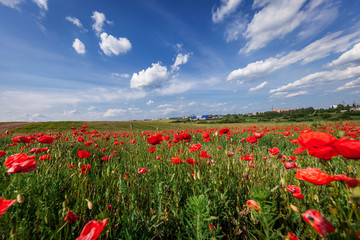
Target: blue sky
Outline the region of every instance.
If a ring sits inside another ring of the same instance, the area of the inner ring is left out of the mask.
[[[154,119],[189,115],[241,113],[269,111],[271,107],[289,109],[304,107],[328,108],[331,104],[360,102],[360,1],[345,0],[341,1],[313,0],[183,0],[179,1],[157,0],[62,0],[0,0],[0,121],[110,120]]]

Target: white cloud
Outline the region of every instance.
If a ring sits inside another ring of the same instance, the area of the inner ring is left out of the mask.
[[[317,72],[306,76],[300,79],[288,84],[275,89],[270,90],[269,93],[275,94],[289,91],[293,90],[297,91],[302,88],[312,88],[323,85],[330,82],[336,81],[340,81],[349,80],[360,76],[360,65],[355,67],[349,67],[345,69],[341,70],[337,70]]]
[[[264,77],[272,72],[290,65],[301,61],[302,64],[306,64],[319,59],[327,57],[329,54],[334,53],[342,52],[347,50],[356,43],[360,40],[360,32],[355,32],[351,34],[345,35],[340,37],[341,32],[337,32],[330,35],[328,35],[310,44],[304,48],[298,51],[293,51],[281,57],[271,57],[265,60],[255,61],[257,62],[250,63],[245,67],[233,71],[228,75],[227,80],[237,80],[242,83],[258,79]]]
[[[48,10],[47,1],[48,0],[31,0],[38,5],[38,7],[44,10]]]
[[[90,106],[88,109],[88,111],[92,111],[97,110],[97,107],[93,106]]]
[[[226,42],[229,42],[237,40],[239,35],[244,32],[245,28],[246,28],[246,24],[244,20],[240,19],[240,17],[238,17],[238,18],[231,22],[227,24],[225,32],[225,36]]]
[[[190,54],[191,53],[183,54],[179,53],[176,58],[175,62],[174,63],[171,67],[173,71],[177,71],[179,70],[179,66],[182,65],[186,64],[188,61]]]
[[[133,75],[130,81],[130,87],[132,88],[141,89],[157,87],[160,87],[163,82],[167,80],[169,76],[169,72],[167,70],[166,66],[163,66],[159,63],[153,63],[151,67],[147,68],[146,70],[142,70],[138,73],[133,73]]]
[[[6,6],[11,8],[18,9],[18,6],[16,6],[24,1],[25,0],[0,0],[0,3]]]
[[[65,109],[63,114],[66,115],[72,115],[80,113],[75,109],[72,110],[67,111]]]
[[[103,30],[103,27],[105,22],[109,24],[111,24],[111,21],[106,20],[105,14],[101,13],[97,11],[94,11],[92,17],[90,17],[94,20],[94,24],[92,26],[93,29],[98,36]]]
[[[350,89],[359,88],[360,86],[360,78],[356,79],[358,80],[354,80],[349,82],[342,86],[337,88],[335,91],[336,93],[336,91],[340,91]]]
[[[120,109],[108,109],[106,113],[105,112],[104,117],[114,117],[124,115],[127,111],[128,110]]]
[[[101,41],[99,44],[102,50],[107,56],[111,56],[112,54],[117,55],[128,52],[131,48],[132,47],[130,41],[126,38],[117,38],[104,32],[100,34]]]
[[[146,105],[153,105],[154,103],[154,101],[152,100],[148,100],[146,103]]]
[[[222,21],[228,15],[234,12],[238,6],[239,6],[242,1],[243,0],[221,0],[221,6],[217,8],[215,12],[213,10],[212,16],[212,20],[214,23],[218,23]]]
[[[158,105],[157,107],[158,109],[165,108],[169,108],[173,106],[169,104],[161,104],[163,105]]]
[[[293,97],[297,96],[304,95],[308,94],[308,91],[299,91],[297,92],[291,93],[285,96],[286,98]]]
[[[78,38],[76,38],[73,43],[73,45],[72,45],[75,50],[77,53],[82,55],[86,53],[85,46]]]
[[[247,26],[244,36],[248,41],[245,46],[245,47],[239,51],[247,53],[264,47],[272,40],[283,37],[301,26],[303,29],[297,36],[306,37],[311,36],[320,32],[321,28],[329,24],[336,18],[339,5],[331,1],[317,0],[308,1],[304,0],[291,1],[285,0],[255,0],[253,6],[254,9],[260,9],[254,16],[250,23]]]
[[[123,74],[119,73],[112,73],[112,76],[124,78],[129,78],[130,76],[130,75],[126,73],[121,73]]]
[[[265,81],[265,82],[262,83],[255,87],[249,89],[249,92],[251,92],[259,90],[265,87],[265,86],[269,83]]]
[[[68,16],[64,19],[72,23],[76,26],[83,30],[83,31],[87,31],[87,29],[83,27],[82,23],[81,22],[78,18],[74,17],[73,17]]]
[[[355,62],[359,62],[360,60],[360,43],[358,43],[351,49],[348,51],[344,53],[337,59],[325,66],[329,68],[334,67],[341,66],[346,64],[350,64]]]

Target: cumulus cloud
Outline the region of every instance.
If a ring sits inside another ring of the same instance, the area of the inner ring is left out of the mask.
[[[82,55],[86,53],[85,46],[78,38],[76,38],[73,43],[72,45],[75,50],[77,53]]]
[[[340,37],[341,32],[337,32],[326,36],[310,44],[304,48],[298,51],[292,51],[284,56],[276,57],[271,57],[267,59],[249,63],[246,67],[237,69],[233,71],[228,75],[227,80],[237,80],[241,83],[259,79],[277,70],[288,66],[297,62],[301,62],[301,64],[306,64],[316,60],[324,58],[328,56],[333,53],[343,52],[347,50],[360,40],[360,31],[345,35]]]
[[[48,10],[47,1],[48,0],[33,0],[33,2],[37,4],[39,8],[43,9],[44,10]]]
[[[106,56],[117,55],[122,54],[128,52],[131,48],[132,46],[130,42],[127,38],[117,38],[113,36],[106,33],[102,33],[100,36],[101,40],[100,44],[99,42],[100,47]]]
[[[306,76],[293,82],[280,87],[275,89],[271,89],[269,93],[278,94],[283,92],[294,91],[299,91],[299,89],[308,88],[312,88],[323,85],[330,82],[350,80],[355,78],[360,77],[360,65],[355,67],[348,67],[345,69],[340,70],[336,69],[331,71],[327,71],[317,72]]]
[[[222,21],[223,21],[224,18],[235,11],[242,1],[243,0],[221,0],[221,4],[212,14],[212,20],[214,23],[218,23]]]
[[[251,92],[259,90],[265,87],[265,86],[269,83],[265,81],[265,82],[262,83],[255,87],[249,89],[249,92]]]
[[[358,43],[351,49],[348,51],[344,53],[337,59],[325,66],[329,68],[345,65],[348,64],[354,64],[359,62],[360,60],[360,43]]]
[[[94,24],[92,26],[93,29],[98,36],[103,30],[103,27],[105,23],[111,24],[112,22],[107,20],[105,16],[106,15],[97,11],[94,11],[92,17],[90,17],[94,20]]]
[[[166,66],[163,66],[159,63],[153,63],[151,67],[147,68],[146,70],[142,70],[138,73],[134,73],[130,81],[130,86],[131,88],[142,89],[158,87],[160,87],[162,83],[168,79],[169,75],[169,73]]]
[[[171,67],[173,71],[177,71],[179,70],[179,66],[182,65],[186,64],[188,61],[190,54],[191,53],[185,54],[183,54],[179,53],[176,58],[175,62],[174,63]]]
[[[153,105],[154,103],[154,101],[152,100],[148,100],[146,103],[146,105]]]
[[[360,78],[356,79],[358,80],[354,80],[349,82],[342,86],[337,88],[335,91],[335,92],[349,89],[360,88]]]
[[[302,35],[306,35],[310,32],[314,33],[314,29],[318,28],[318,26],[326,24],[334,20],[334,16],[337,11],[338,5],[330,3],[324,0],[316,0],[312,1],[300,0],[296,1],[280,0],[255,0],[253,6],[254,9],[260,9],[254,16],[250,23],[247,26],[244,36],[248,41],[245,46],[241,51],[247,53],[264,47],[271,41],[277,38],[280,38],[293,31],[305,22],[312,22],[312,27],[308,27],[308,29],[302,32]],[[328,13],[333,13],[329,19],[329,17]]]
[[[0,0],[0,3],[6,6],[11,8],[18,9],[18,5],[24,1],[25,0]]]

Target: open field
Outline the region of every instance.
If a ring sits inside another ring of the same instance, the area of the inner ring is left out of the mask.
[[[359,122],[339,123],[285,124],[273,125],[269,123],[258,125],[244,124],[210,125],[181,123],[177,124],[161,121],[139,122],[48,122],[32,124],[11,130],[10,134],[0,133],[0,159],[5,163],[1,165],[0,239],[74,239],[91,231],[99,233],[101,239],[281,239],[295,235],[301,239],[356,239],[360,234],[360,190],[358,186],[360,179],[360,144],[359,140],[360,126]]]

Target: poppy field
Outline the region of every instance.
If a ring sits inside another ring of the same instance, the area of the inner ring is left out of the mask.
[[[98,131],[85,125],[62,132],[41,132],[25,134],[0,133],[0,158],[1,162],[0,177],[0,239],[206,239],[360,239],[360,139],[360,124],[356,122],[327,124],[229,127],[179,130],[107,132]]]

